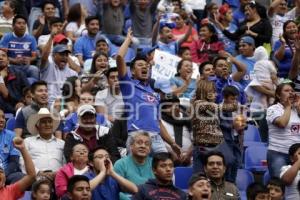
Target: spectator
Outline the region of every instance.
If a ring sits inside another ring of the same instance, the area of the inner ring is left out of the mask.
[[[132,30],[134,35],[133,36],[139,39],[140,45],[149,46],[151,46],[152,31],[153,25],[153,14],[155,13],[159,0],[133,0],[129,1],[129,8],[131,15],[130,15],[132,23]]]
[[[90,163],[93,169],[89,170],[85,175],[90,179],[90,183],[92,191],[92,199],[95,200],[102,199],[119,200],[119,194],[121,191],[130,193],[135,194],[138,190],[137,186],[133,183],[119,175],[114,171],[112,163],[110,159],[110,154],[106,150],[101,147],[97,147],[89,156]]]
[[[85,23],[87,30],[87,35],[84,35],[78,38],[75,43],[74,46],[74,53],[78,58],[81,66],[83,66],[85,60],[93,58],[93,54],[95,53],[96,48],[95,44],[95,40],[96,36],[99,31],[99,19],[95,16],[90,16],[85,19]]]
[[[57,97],[61,96],[61,89],[63,85],[67,78],[73,76],[77,76],[81,69],[77,65],[74,69],[74,65],[68,64],[71,63],[69,56],[70,52],[67,46],[62,44],[56,45],[53,49],[52,56],[49,56],[53,38],[55,34],[54,31],[50,37],[42,54],[41,63],[41,79],[47,82],[48,86],[49,102],[48,102],[50,106],[53,103]]]
[[[30,115],[35,114],[43,107],[47,107],[48,101],[48,94],[47,83],[44,81],[38,81],[34,83],[33,83],[30,88],[32,95],[33,100],[31,104],[21,109],[19,113],[16,115],[16,119],[15,128],[14,130],[17,136],[24,138],[28,137],[31,135],[28,131],[26,126],[28,119]]]
[[[7,50],[7,54],[12,68],[16,70],[25,72],[26,76],[34,78],[38,80],[39,78],[39,71],[36,66],[30,65],[36,60],[37,52],[37,46],[36,41],[34,37],[26,33],[27,20],[24,16],[16,15],[13,20],[13,32],[5,34],[1,40],[0,45]]]
[[[205,200],[203,199],[211,200],[212,195],[211,182],[206,176],[207,175],[200,173],[196,173],[198,174],[193,174],[189,181],[188,186],[189,184],[188,193],[188,199],[191,200]]]
[[[211,181],[212,195],[212,199],[226,199],[231,198],[236,199],[240,199],[240,197],[238,189],[233,183],[228,182],[224,180],[224,177],[226,169],[226,165],[224,155],[220,152],[214,151],[210,151],[204,158],[204,170],[207,176]]]
[[[184,37],[187,32],[189,32],[189,26],[185,23],[188,22],[189,17],[187,13],[181,10],[175,18],[175,22],[176,24],[175,28],[172,29],[172,33],[175,39],[176,40],[178,41]],[[186,41],[179,46],[184,47],[189,47],[192,45],[193,41],[197,41],[198,39],[198,34],[195,28],[192,28],[191,34],[189,36],[186,40]]]
[[[17,115],[20,110],[24,107],[31,104],[32,102],[32,95],[30,89],[30,87],[25,87],[22,92],[22,97],[19,103],[15,105],[16,115]]]
[[[300,60],[298,59],[300,55],[300,38],[298,35],[295,39],[294,43],[295,45],[295,53],[293,55],[291,68],[289,72],[289,78],[294,81],[295,87],[295,91],[298,92],[300,91],[299,86],[300,82],[299,71],[299,66]]]
[[[187,166],[191,164],[192,151],[193,147],[192,142],[192,130],[190,117],[184,112],[180,108],[180,99],[176,96],[172,96],[169,98],[164,99],[160,101],[161,107],[161,120],[166,129],[172,138],[182,149],[181,156],[179,157],[176,156],[176,153],[173,152],[171,147],[165,142],[167,148],[172,155],[176,164],[181,165]]]
[[[240,6],[235,11],[234,9],[233,16],[233,22],[238,28],[245,20],[245,6],[251,1],[249,0],[239,0]]]
[[[189,14],[190,16],[193,13],[192,8],[185,2],[178,1],[174,0],[161,0],[157,6],[157,10],[160,12],[167,13],[173,13],[177,12],[181,10]]]
[[[64,162],[63,151],[64,141],[60,139],[55,138],[53,134],[59,125],[60,120],[58,116],[53,116],[47,108],[41,108],[38,113],[34,114],[30,116],[27,122],[27,129],[33,136],[25,139],[24,141],[26,148],[31,156],[37,172],[37,176],[46,178],[53,183],[55,176],[56,172],[59,168],[63,166]],[[24,164],[24,158],[21,158],[20,161],[21,170],[25,173]]]
[[[207,62],[204,62],[199,65],[199,69],[200,79],[203,80],[208,80],[214,77],[215,75],[214,68],[213,64],[209,61],[205,61]]]
[[[229,85],[232,85],[239,89],[240,94],[239,98],[239,102],[243,104],[246,103],[246,98],[243,90],[241,86],[238,82],[243,78],[246,72],[246,67],[244,63],[240,62],[229,54],[227,53],[223,53],[223,55],[216,57],[213,62],[215,74],[216,75],[215,79],[210,79],[215,82],[217,94],[216,100],[216,104],[222,102],[223,98],[222,93],[223,88]],[[230,63],[234,63],[237,68],[237,71],[231,74],[230,73],[229,68],[230,70]],[[226,57],[221,57],[224,56]]]
[[[247,194],[247,200],[269,200],[269,192],[266,186],[262,185],[261,183],[255,182],[249,185],[246,192]]]
[[[219,9],[219,20],[225,29],[231,33],[233,33],[237,30],[237,26],[233,23],[233,12],[231,7],[229,7],[229,5],[225,3]],[[215,27],[218,34],[218,38],[224,43],[224,49],[225,51],[231,53],[229,54],[235,55],[236,53],[236,43],[235,41],[230,39],[224,35],[221,30]]]
[[[267,110],[267,119],[269,131],[269,141],[268,146],[267,159],[269,171],[271,177],[279,177],[281,167],[287,165],[289,161],[288,149],[292,144],[300,142],[300,140],[297,134],[298,134],[297,124],[299,124],[300,120],[298,113],[300,113],[299,100],[294,93],[291,82],[286,82],[278,85],[275,92],[275,100],[274,105],[270,106]]]
[[[57,17],[52,17],[49,21],[49,34],[41,35],[38,39],[38,47],[42,54],[46,45],[49,40],[50,36],[51,38],[51,33],[55,32],[54,33],[56,34],[54,38],[53,39],[53,43],[61,43],[63,39],[64,40],[67,40],[68,44],[69,45],[70,45],[69,41],[65,38],[60,37],[58,41],[58,39],[57,37],[62,34],[63,28],[63,23],[62,19],[61,19]],[[52,49],[54,47],[51,47],[51,51]]]
[[[40,37],[38,36],[50,34],[50,32],[49,28],[50,28],[49,24],[49,20],[53,17],[55,16],[55,11],[56,7],[54,1],[51,1],[48,0],[44,1],[41,7],[42,9],[43,14],[39,16],[37,20],[36,19],[33,25],[32,34],[37,40]]]
[[[192,60],[190,48],[188,47],[180,47],[178,51],[178,55],[181,59],[190,60],[190,61]]]
[[[108,88],[104,90],[99,91],[96,96],[95,103],[96,109],[98,113],[102,113],[103,115],[107,116],[107,119],[114,123],[115,119],[120,119],[124,113],[124,103],[120,88],[118,77],[118,72],[117,68],[111,68],[106,72],[106,76],[108,81]]]
[[[250,36],[243,36],[239,41],[239,56],[238,54],[235,58],[240,62],[245,64],[246,66],[246,73],[243,77],[239,82],[243,88],[244,90],[253,78],[254,74],[253,70],[255,62],[258,61],[253,58],[255,49],[255,43],[254,39]],[[232,68],[232,72],[236,72],[237,70],[235,64]],[[268,57],[268,55],[265,56]]]
[[[155,179],[150,179],[144,184],[140,185],[138,191],[132,198],[132,200],[149,200],[162,198],[166,199],[170,199],[179,200],[186,199],[186,194],[182,191],[174,186],[172,180],[174,169],[174,164],[170,154],[166,153],[159,153],[154,155],[152,162],[152,170],[155,176]]]
[[[207,4],[206,5],[204,11],[204,16],[202,20],[200,21],[202,25],[203,22],[207,23],[206,22],[210,23],[211,22],[215,19],[215,15],[216,17],[218,13],[218,6],[215,2],[211,2]]]
[[[158,113],[159,97],[157,93],[155,93],[148,82],[149,78],[150,69],[145,57],[138,55],[135,58],[131,63],[130,68],[132,76],[130,78],[124,59],[128,47],[132,41],[132,32],[128,31],[126,39],[120,48],[117,58],[117,65],[120,84],[120,87],[125,105],[125,109],[130,105],[132,109],[130,111],[126,112],[126,116],[129,117],[127,121],[128,139],[130,138],[131,132],[138,130],[142,130],[150,132],[152,143],[153,144],[152,149],[153,152],[167,152],[167,150],[162,139],[163,137],[166,142],[171,145],[172,149],[178,154],[180,154],[180,147],[176,143],[169,135],[166,131],[164,126],[161,123],[158,117]],[[138,107],[138,104],[142,104],[142,107]],[[147,121],[147,123],[143,122]]]
[[[0,109],[0,135],[1,141],[0,145],[3,149],[0,153],[0,162],[2,170],[3,171],[5,172],[6,182],[8,184],[14,183],[21,179],[23,175],[19,170],[18,164],[19,160],[20,153],[17,150],[13,145],[13,139],[15,135],[14,132],[5,129],[5,121],[6,123],[5,116],[3,110]]]
[[[29,84],[24,74],[19,71],[15,71],[12,67],[9,66],[9,59],[7,54],[6,51],[0,49],[0,109],[4,111],[4,112],[15,113],[15,106],[19,101],[22,97],[22,91],[24,88],[29,86]]]
[[[109,0],[109,1],[103,3],[103,15],[102,19],[103,29],[103,33],[110,41],[119,46],[124,42],[125,38],[122,34],[123,28],[125,22],[124,9],[125,6],[123,1],[119,0]],[[111,23],[106,23],[109,21]]]
[[[222,41],[219,41],[216,30],[212,24],[206,23],[208,24],[202,24],[202,25],[199,31],[199,40],[195,42],[191,48],[192,60],[197,63],[200,64],[203,62],[208,61],[215,57],[218,53],[219,51],[224,50],[224,45]]]
[[[152,172],[152,158],[149,156],[151,148],[151,138],[147,132],[140,132],[138,131],[133,134],[130,141],[129,140],[130,146],[131,154],[117,161],[114,166],[115,171],[120,175],[126,179],[137,185],[144,184],[149,178],[154,178],[154,174]],[[129,197],[124,195],[123,192],[120,196],[121,200],[129,199]]]
[[[240,25],[236,31],[237,32],[231,33],[224,28],[220,23],[221,22],[216,21],[217,26],[221,29],[224,34],[224,35],[233,40],[235,40],[239,39],[239,37],[246,35],[252,36],[255,40],[256,47],[257,46],[263,46],[265,42],[266,43],[270,43],[271,42],[272,32],[272,28],[270,22],[263,16],[261,16],[260,9],[263,7],[257,3],[253,2],[252,2],[245,5],[245,14],[246,18],[244,22],[240,24]]]
[[[283,25],[283,34],[280,38],[280,39],[276,41],[273,50],[275,59],[278,60],[278,76],[281,78],[287,78],[289,72],[291,68],[293,54],[295,54],[295,45],[294,41],[297,36],[298,32],[298,28],[296,22],[292,20],[287,20]]]
[[[299,191],[297,190],[297,186],[300,179],[300,175],[299,171],[300,167],[299,161],[300,163],[299,155],[300,157],[300,143],[294,143],[289,147],[289,151],[288,153],[290,158],[291,164],[292,165],[286,165],[281,168],[280,175],[281,180],[286,184],[286,188],[285,197],[286,200],[298,199],[299,197]]]
[[[104,53],[100,51],[100,52],[95,53],[92,60],[91,68],[87,74],[82,76],[88,77],[88,82],[83,86],[83,90],[86,90],[93,91],[93,93],[97,93],[99,91],[103,90],[107,88],[107,79],[105,75],[110,66],[109,65],[109,59],[107,55],[107,54]]]
[[[24,194],[28,187],[30,187],[34,181],[36,176],[35,167],[33,163],[29,153],[25,147],[24,142],[20,137],[17,137],[13,139],[13,143],[15,147],[16,148],[20,151],[23,158],[24,158],[24,162],[26,173],[26,175],[20,180],[13,184],[5,186],[5,181],[6,181],[4,168],[0,166],[0,194],[1,198],[3,198],[7,200],[13,200],[21,198]]]
[[[82,175],[87,172],[89,168],[88,163],[88,155],[89,151],[87,147],[83,144],[78,144],[74,146],[73,145],[72,151],[70,157],[70,162],[60,168],[57,172],[55,178],[55,188],[56,194],[59,198],[67,196],[67,185],[68,181],[72,176],[77,175]]]
[[[87,16],[93,16],[97,14],[98,17],[101,17],[102,13],[102,2],[96,1],[96,2],[92,0],[86,0],[84,3],[85,8],[87,12]],[[70,8],[74,5],[78,3],[83,3],[79,0],[62,0],[62,2],[64,9],[64,18],[66,19]]]
[[[69,179],[67,187],[68,195],[69,199],[74,200],[83,200],[81,199],[91,200],[91,196],[92,196],[90,184],[89,180],[86,176],[82,175],[75,175]]]
[[[66,143],[64,147],[64,154],[67,161],[69,162],[71,157],[71,153],[73,146],[79,143],[82,143],[86,145],[90,151],[94,150],[96,147],[101,146],[107,147],[112,157],[112,160],[115,161],[120,157],[115,143],[111,134],[109,134],[109,128],[96,124],[96,112],[95,108],[91,105],[82,105],[77,109],[77,114],[79,118],[79,125],[76,129],[66,136]]]
[[[1,35],[5,34],[6,33],[13,32],[12,23],[14,17],[18,12],[17,13],[18,7],[18,3],[14,0],[5,0],[2,7],[2,14],[0,17],[0,31]]]
[[[69,114],[69,115],[66,119],[63,130],[64,136],[65,136],[72,131],[74,131],[78,126],[78,116],[76,111],[72,112],[74,113]],[[85,105],[94,105],[94,96],[88,91],[83,91],[80,96],[80,106]],[[102,125],[107,127],[111,125],[110,124],[102,114],[96,113],[96,121],[98,125]]]
[[[223,134],[220,128],[219,116],[218,112],[225,111],[232,112],[237,110],[237,104],[236,102],[228,104],[219,105],[215,104],[216,92],[215,84],[213,82],[206,80],[202,80],[198,82],[195,99],[193,104],[194,111],[192,120],[193,138],[193,171],[196,172],[203,171],[204,164],[203,166],[202,158],[204,154],[208,152],[219,148],[221,143],[224,141]]]
[[[276,41],[280,39],[280,35],[282,35],[283,31],[283,25],[287,20],[291,20],[293,18],[288,18],[290,17],[286,15],[288,11],[288,2],[285,0],[277,0],[272,2],[268,10],[268,15],[273,29],[272,34],[272,39],[271,44],[274,45]]]
[[[283,181],[278,178],[272,178],[268,181],[267,185],[268,191],[269,189],[270,200],[283,200],[285,195],[285,185]]]
[[[179,39],[174,41],[174,37],[170,25],[164,22],[160,23],[159,26],[159,39],[157,43],[157,47],[161,50],[169,53],[173,55],[176,55],[180,46],[188,39],[192,31],[192,25],[190,21],[187,21],[188,25],[188,29],[187,32],[185,32],[184,36]],[[156,38],[155,36],[152,38]],[[157,41],[152,41],[155,42]]]
[[[194,79],[192,79],[193,69],[192,63],[191,61],[182,59],[177,65],[177,74],[172,78],[170,80],[172,88],[172,93],[179,97],[187,98],[190,99],[194,96],[196,88],[196,80]]]
[[[68,78],[67,78],[61,89],[62,91],[62,97],[55,100],[54,105],[53,105],[56,111],[59,111],[62,117],[65,118],[70,114],[77,111],[77,109],[80,103],[81,88],[81,84],[80,79],[76,76],[72,76]]]
[[[78,38],[87,34],[86,26],[85,23],[85,19],[87,16],[87,12],[85,6],[79,3],[75,3],[70,9],[68,13],[67,20],[68,24],[66,25],[65,32],[66,35],[74,44]]]
[[[34,200],[50,200],[52,188],[52,184],[46,179],[42,179],[33,183],[32,188],[31,199]]]

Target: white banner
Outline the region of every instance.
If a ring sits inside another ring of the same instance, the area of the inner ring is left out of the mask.
[[[174,77],[177,72],[177,66],[178,62],[182,59],[180,57],[173,55],[163,51],[157,50],[155,50],[154,57],[154,66],[152,66],[152,78],[156,80],[159,79],[169,79],[173,77]],[[198,65],[195,63],[193,63],[193,71],[192,78],[195,79],[196,79],[199,74]]]

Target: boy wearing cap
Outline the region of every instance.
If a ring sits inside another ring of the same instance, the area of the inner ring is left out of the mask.
[[[54,47],[50,57],[52,43],[54,38],[58,32],[57,28],[52,30],[50,37],[42,53],[41,60],[40,71],[41,75],[41,79],[47,82],[48,84],[49,104],[53,103],[57,97],[61,96],[61,89],[66,79],[72,76],[78,76],[78,74],[81,70],[80,66],[74,65],[72,59],[69,57],[70,51],[67,46],[63,44],[59,44]]]
[[[55,116],[49,112],[48,108],[41,108],[38,113],[34,114],[30,116],[27,122],[27,129],[33,136],[29,137],[24,140],[25,146],[32,158],[33,163],[35,164],[35,168],[38,176],[46,177],[51,181],[53,181],[57,170],[62,167],[65,162],[63,154],[64,141],[55,137],[54,134],[55,130],[58,128],[60,121],[59,116]],[[24,160],[22,157],[20,160],[20,164],[22,172],[25,173]]]
[[[72,149],[76,144],[83,143],[88,147],[89,151],[93,150],[99,146],[103,146],[107,148],[109,152],[112,157],[113,162],[120,158],[120,156],[114,140],[112,136],[109,132],[109,128],[96,124],[96,112],[95,108],[91,105],[82,105],[78,108],[77,112],[79,125],[76,129],[66,136],[64,150],[64,154],[67,161],[69,161]]]
[[[285,194],[285,200],[292,200],[299,199],[299,191],[297,190],[297,186],[300,179],[300,143],[296,143],[292,145],[291,145],[289,149],[289,156],[292,164],[290,165],[283,166],[281,169],[280,177],[286,185]]]

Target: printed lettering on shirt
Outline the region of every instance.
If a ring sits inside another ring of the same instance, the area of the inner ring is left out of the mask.
[[[294,134],[295,135],[300,133],[300,124],[292,124],[290,129],[292,134]]]

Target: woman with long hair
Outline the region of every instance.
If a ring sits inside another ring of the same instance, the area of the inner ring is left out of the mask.
[[[288,154],[289,148],[292,144],[300,142],[300,131],[299,127],[300,123],[300,101],[299,97],[294,92],[293,85],[291,81],[285,82],[278,85],[275,92],[275,103],[267,109],[267,119],[269,131],[269,139],[267,156],[267,160],[269,172],[271,177],[279,177],[281,172],[281,167],[289,163],[289,156]]]
[[[205,62],[211,60],[220,52],[218,51],[224,50],[224,46],[223,42],[219,41],[216,30],[212,24],[206,23],[207,24],[202,24],[202,25],[199,32],[199,40],[195,42],[193,46],[191,47],[192,59],[194,62],[199,63]]]
[[[292,59],[295,52],[295,48],[294,41],[298,33],[298,28],[296,22],[292,20],[287,20],[283,25],[283,34],[281,35],[279,40],[275,42],[273,49],[275,58],[278,62],[278,76],[281,78],[287,78],[292,64]]]

